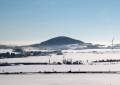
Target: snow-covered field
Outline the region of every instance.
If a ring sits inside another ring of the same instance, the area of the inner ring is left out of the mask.
[[[109,49],[91,49],[87,50],[71,50],[63,51],[64,53],[64,55],[57,55],[53,54],[50,56],[32,56],[24,58],[14,58],[4,59],[0,59],[0,63],[6,62],[11,63],[16,63],[33,62],[31,63],[38,62],[36,63],[43,62],[49,62],[49,57],[51,61],[51,63],[55,61],[58,62],[56,61],[62,62],[63,59],[72,59],[72,61],[81,60],[83,61],[84,65],[45,65],[25,65],[7,66],[1,66],[0,69],[0,73],[9,72],[35,72],[54,71],[62,72],[67,71],[115,71],[120,72],[120,63],[110,63],[92,64],[91,66],[91,62],[96,60],[109,59],[120,59],[120,50],[118,49],[113,50]],[[5,74],[0,75],[0,85],[66,85],[64,84],[73,85],[97,85],[120,85],[120,74],[104,74],[106,73],[98,74],[91,74],[93,73],[83,74],[80,73],[76,74],[68,74],[62,73],[64,74],[20,74],[16,75],[18,74],[11,75],[13,74],[7,75],[3,75]]]
[[[12,53],[13,50],[11,49],[0,49],[0,53],[6,53],[7,52]]]
[[[52,72],[55,71],[60,72],[75,71],[94,71],[92,72],[96,71],[100,72],[98,71],[109,71],[107,72],[111,71],[115,71],[120,73],[120,64],[114,65],[115,64],[111,65],[26,65],[14,66],[10,66],[0,67],[0,73],[9,72],[13,72],[11,73],[18,72],[43,72],[48,71]]]
[[[12,58],[4,59],[0,59],[0,62],[17,63],[15,62],[48,62],[50,57],[51,57],[51,62],[57,61],[62,62],[64,56],[64,59],[69,59],[67,60],[72,59],[73,61],[77,60],[81,60],[85,63],[87,61],[92,62],[90,61],[100,60],[105,59],[103,60],[110,59],[120,59],[120,49],[113,49],[115,50],[107,49],[90,49],[88,50],[68,50],[64,51],[66,50],[62,51],[65,53],[62,55],[57,55],[53,54],[50,56],[33,56],[22,58]]]
[[[30,62],[32,63],[47,62],[48,64],[49,60],[50,57],[51,63],[54,62],[62,62],[64,57],[64,59],[72,59],[72,61],[81,60],[85,64],[83,65],[25,65],[9,66],[0,67],[0,72],[30,72],[47,71],[67,71],[71,70],[76,71],[120,71],[120,62],[112,63],[98,63],[93,64],[92,61],[99,60],[105,59],[103,60],[112,59],[120,59],[120,49],[113,49],[115,50],[107,49],[90,49],[88,50],[72,50],[62,51],[65,53],[62,55],[57,55],[53,54],[50,56],[33,56],[22,58],[12,58],[4,59],[0,59],[0,63],[6,62],[11,63],[19,63]]]
[[[120,75],[116,74],[27,74],[25,75],[0,75],[0,85],[67,85],[65,84],[70,85],[120,85]]]

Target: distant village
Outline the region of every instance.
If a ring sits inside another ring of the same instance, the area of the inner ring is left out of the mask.
[[[46,56],[50,54],[62,55],[62,52],[60,51],[53,51],[55,50],[49,51],[45,50],[43,51],[37,50],[39,51],[25,51],[21,48],[15,48],[11,51],[13,52],[10,52],[0,53],[0,59],[7,58],[18,58],[30,56]]]

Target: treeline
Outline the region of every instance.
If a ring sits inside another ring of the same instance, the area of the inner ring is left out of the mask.
[[[101,62],[120,62],[120,59],[108,59],[106,60],[102,59],[104,60],[99,60],[93,61],[94,63]]]
[[[21,57],[34,56],[45,56],[50,54],[50,52],[44,52],[38,51],[40,52],[36,52],[30,51],[32,52],[22,52],[24,53],[19,52],[15,52],[9,53],[11,52],[4,53],[0,53],[0,58],[14,58]]]
[[[25,55],[23,54],[18,54],[12,53],[6,52],[8,53],[0,53],[0,58],[10,58],[21,57],[25,57]]]
[[[63,62],[50,62],[52,63],[46,62],[36,62],[38,63],[34,62],[23,62],[19,63],[19,62],[14,63],[2,62],[1,61],[0,66],[10,66],[23,65],[64,65],[62,64],[67,65],[81,65],[79,64],[83,65],[82,61],[76,61],[72,62],[67,60]]]
[[[73,61],[71,60],[73,59],[69,60],[64,59],[63,62],[63,64],[69,64],[67,65],[77,64],[75,65],[79,64],[83,64],[84,63],[80,60],[81,61],[76,60],[78,61]]]

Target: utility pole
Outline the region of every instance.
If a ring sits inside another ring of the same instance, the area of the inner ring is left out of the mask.
[[[113,36],[112,43],[112,51],[114,48],[114,38]]]

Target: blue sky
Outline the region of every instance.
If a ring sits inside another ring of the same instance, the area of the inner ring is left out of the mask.
[[[120,41],[120,0],[0,0],[0,43],[2,43],[7,42],[7,43],[21,41],[22,43],[33,42],[40,42],[44,40],[58,36],[66,36],[74,38],[88,42],[110,44],[111,42],[112,37],[115,36],[115,38],[119,43]]]

